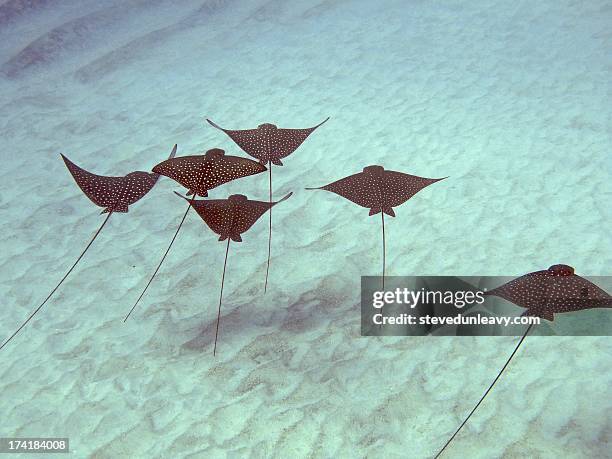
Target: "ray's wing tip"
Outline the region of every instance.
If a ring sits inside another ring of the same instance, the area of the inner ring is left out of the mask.
[[[448,179],[451,176],[445,176],[447,177],[436,178],[428,179],[430,180],[432,184],[435,183]]]
[[[314,127],[314,129],[315,129],[321,126],[327,122],[330,118],[329,116],[326,118],[321,122]]]
[[[279,200],[275,202],[272,202],[272,207],[284,201],[285,201],[290,198],[293,194],[293,192],[289,192],[289,193]]]
[[[212,119],[206,118],[205,119],[208,123],[209,124],[214,127],[220,130],[223,130],[223,128],[222,128],[211,120]]]
[[[60,156],[66,165],[71,165],[73,164],[71,160],[66,156],[62,153],[60,153]]]

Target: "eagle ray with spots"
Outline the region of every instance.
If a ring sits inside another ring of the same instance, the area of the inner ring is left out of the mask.
[[[188,193],[190,204],[185,211],[175,232],[169,244],[155,270],[141,293],[125,317],[124,322],[128,319],[145,294],[162,265],[179,233],[193,202],[197,196],[208,197],[208,191],[230,181],[264,172],[267,167],[257,162],[249,159],[236,156],[226,155],[223,149],[214,148],[209,150],[203,155],[195,155],[172,158],[162,162],[153,168],[153,172],[169,177],[188,189]]]
[[[288,194],[278,201],[270,202],[250,200],[245,195],[231,195],[228,199],[214,200],[190,200],[176,193],[180,198],[187,200],[210,229],[219,236],[219,241],[227,241],[219,299],[213,355],[216,355],[216,351],[220,320],[220,315],[224,283],[230,241],[242,242],[241,235],[250,229],[261,216],[275,205],[288,199],[293,193]]]
[[[556,264],[547,269],[526,274],[490,291],[484,292],[485,295],[500,297],[526,309],[522,316],[538,317],[550,321],[554,321],[554,314],[558,314],[595,308],[612,308],[612,296],[596,285],[584,278],[575,274],[574,269],[570,265]],[[527,336],[535,323],[531,322],[511,354],[491,384],[464,420],[436,455],[436,459],[440,456],[468,421],[492,389],[503,373]]]
[[[329,120],[329,117],[316,126],[301,129],[279,128],[273,124],[266,123],[259,125],[256,129],[234,130],[224,129],[209,119],[205,119],[210,125],[224,132],[247,154],[259,160],[261,164],[269,165],[269,202],[272,203],[272,165],[283,166],[282,159],[290,155],[305,141],[312,132]],[[272,213],[270,209],[269,216],[268,255],[264,287],[264,294],[267,290],[268,280],[270,266],[272,226]]]
[[[385,229],[384,214],[395,217],[393,208],[404,203],[425,187],[426,187],[445,178],[436,179],[426,178],[389,170],[379,165],[364,166],[363,171],[338,180],[327,185],[317,188],[305,188],[309,190],[325,190],[339,195],[362,207],[370,209],[369,217],[381,213],[382,233],[382,286],[384,290],[385,274]]]
[[[86,196],[96,205],[103,208],[100,214],[108,214],[101,225],[73,264],[53,289],[36,309],[32,312],[15,332],[0,345],[0,350],[4,348],[29,322],[42,308],[68,277],[91,246],[110,218],[113,213],[128,213],[128,207],[141,199],[153,188],[160,176],[159,174],[140,171],[132,172],[123,177],[113,176],[101,176],[84,170],[68,159],[65,155],[61,154],[63,160],[74,180]],[[174,158],[177,148],[175,144],[168,158]]]

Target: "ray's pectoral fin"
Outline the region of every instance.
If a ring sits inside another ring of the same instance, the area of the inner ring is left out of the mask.
[[[223,241],[228,239],[228,238],[234,241],[239,242],[243,242],[239,233],[230,233],[228,234],[221,234],[218,240],[219,241]]]
[[[548,311],[544,310],[545,311],[540,311],[539,317],[552,322],[554,319],[554,315],[552,311]]]
[[[381,211],[388,215],[392,217],[396,216],[392,207],[374,207],[370,209],[369,216],[375,215],[381,212]]]
[[[290,192],[274,204],[275,205],[280,203],[288,199],[292,196],[293,192]]]
[[[100,212],[100,215],[111,212],[118,213],[127,213],[128,211],[128,205],[126,204],[122,204],[114,208],[108,207],[104,209]]]

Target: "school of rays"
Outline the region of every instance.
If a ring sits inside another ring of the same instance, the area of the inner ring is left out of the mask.
[[[228,135],[240,150],[256,160],[230,155],[220,148],[213,148],[200,155],[176,156],[177,144],[173,147],[167,159],[152,167],[151,172],[135,171],[122,176],[103,176],[92,173],[78,166],[62,154],[62,158],[71,175],[82,191],[107,216],[73,264],[48,295],[0,346],[0,351],[18,335],[51,298],[76,267],[114,213],[128,213],[130,207],[150,192],[161,176],[170,178],[186,189],[185,196],[174,192],[188,203],[179,224],[156,268],[125,317],[124,322],[132,315],[155,278],[177,237],[189,211],[193,208],[208,228],[219,236],[219,241],[226,241],[224,265],[221,277],[213,352],[215,356],[219,336],[224,283],[230,242],[241,243],[244,235],[267,211],[269,217],[267,261],[263,291],[267,291],[272,247],[272,207],[292,197],[293,190],[277,201],[273,201],[272,165],[283,166],[282,160],[296,151],[315,130],[327,122],[327,118],[315,126],[303,129],[278,128],[272,124],[260,124],[257,128],[240,130],[225,129],[207,119],[208,124]],[[612,297],[591,282],[575,274],[572,267],[560,264],[544,270],[527,274],[485,293],[500,297],[525,309],[524,315],[533,316],[552,321],[555,314],[594,308],[612,308]],[[395,217],[394,207],[402,205],[423,189],[445,178],[427,178],[387,169],[380,165],[366,165],[363,170],[323,186],[305,189],[329,191],[369,210],[369,216],[381,214],[382,256],[382,286],[384,290],[386,247],[384,216]],[[224,199],[208,199],[209,191],[230,182],[268,171],[269,200],[265,201],[252,200],[242,194],[233,194]],[[525,331],[514,350],[485,393],[435,457],[439,457],[445,450],[486,397],[502,374],[532,328],[532,323]]]

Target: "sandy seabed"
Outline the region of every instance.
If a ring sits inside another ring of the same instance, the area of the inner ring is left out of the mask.
[[[166,177],[126,214],[115,214],[75,271],[33,322],[0,353],[0,436],[69,436],[74,457],[117,458],[153,457],[242,458],[432,458],[476,402],[514,347],[515,337],[360,337],[359,278],[381,271],[380,223],[364,210],[332,194],[306,191],[375,164],[421,176],[450,178],[425,189],[401,207],[387,225],[387,273],[395,275],[519,275],[564,262],[583,275],[611,275],[612,69],[612,8],[608,1],[456,1],[226,0],[77,2],[6,0],[0,3],[0,212],[1,337],[8,336],[42,300],[76,258],[104,218],[72,181],[58,153],[97,174],[122,175],[134,170],[150,170],[178,143],[178,155],[195,154],[214,147],[245,156],[226,136],[204,123],[205,116],[225,127],[243,129],[269,121],[283,127],[308,127],[332,117],[274,171],[274,196],[295,195],[274,209],[273,255],[269,291],[263,295],[268,226],[263,218],[229,252],[218,357],[211,356],[224,247],[192,211],[156,280],[129,322],[122,322],[170,240],[186,205],[171,193],[181,188]],[[450,458],[604,458],[612,448],[612,342],[610,337],[533,337],[529,337],[498,385],[444,455]],[[240,192],[254,199],[267,199],[267,176],[260,174],[211,190],[213,199]],[[578,313],[555,320],[581,320]]]

